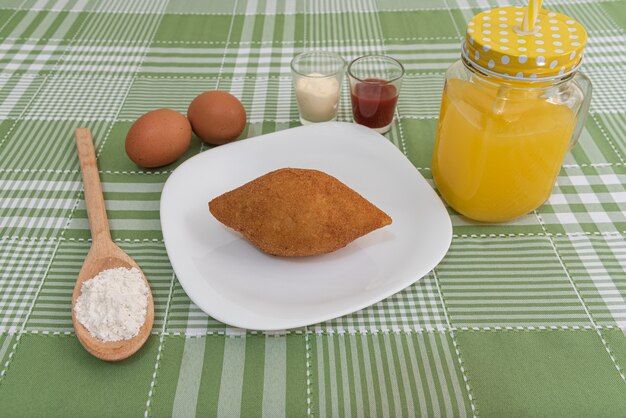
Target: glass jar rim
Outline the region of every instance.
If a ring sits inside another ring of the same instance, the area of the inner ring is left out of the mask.
[[[477,64],[473,61],[463,52],[461,54],[462,61],[467,68],[477,71],[483,75],[501,79],[510,82],[520,82],[532,84],[549,83],[555,85],[567,80],[577,73],[581,66],[582,60],[573,68],[569,71],[565,73],[548,77],[524,78],[520,78],[504,74],[496,73]]]

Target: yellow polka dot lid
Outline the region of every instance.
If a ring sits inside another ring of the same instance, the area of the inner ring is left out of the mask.
[[[581,62],[587,38],[586,31],[580,23],[565,15],[540,8],[541,2],[531,1],[529,7],[503,7],[485,11],[474,16],[468,24],[465,40],[462,51],[465,58],[473,66],[486,73],[507,78],[522,79],[543,79],[564,76],[577,70]]]

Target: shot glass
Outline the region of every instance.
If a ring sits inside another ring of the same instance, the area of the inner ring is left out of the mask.
[[[404,74],[404,68],[398,60],[387,56],[370,55],[357,58],[350,63],[348,67],[353,115],[354,122],[371,128],[383,134],[389,131],[392,124]]]
[[[323,51],[312,51],[299,54],[291,61],[291,67],[300,120],[303,125],[312,123],[336,120],[345,65],[343,58],[335,53]]]

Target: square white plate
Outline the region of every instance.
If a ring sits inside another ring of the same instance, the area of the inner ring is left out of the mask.
[[[440,199],[406,157],[382,135],[356,124],[329,122],[290,129],[217,147],[191,158],[174,171],[165,184],[161,199],[161,222],[165,245],[176,275],[191,300],[205,312],[218,320],[233,326],[257,330],[279,330],[309,325],[353,312],[375,303],[414,283],[437,265],[447,252],[453,235],[450,219]],[[238,234],[222,225],[208,211],[208,201],[270,171],[286,167],[318,169],[336,177],[387,213],[393,220],[392,225],[375,231],[330,254],[300,258],[286,258],[270,256],[258,250]]]

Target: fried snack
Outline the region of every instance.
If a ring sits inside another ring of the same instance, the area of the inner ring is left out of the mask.
[[[372,231],[392,223],[391,218],[356,192],[335,178],[320,171],[308,169],[284,168],[266,174],[216,198],[209,202],[209,210],[217,220],[240,233],[255,246],[267,253],[279,256],[308,256],[332,252],[345,246],[354,240]]]

